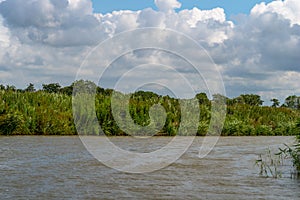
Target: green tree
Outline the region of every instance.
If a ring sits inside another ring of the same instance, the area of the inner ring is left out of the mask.
[[[285,99],[285,105],[289,108],[295,109],[299,109],[300,107],[300,97],[295,96],[297,95],[293,95],[288,97]]]
[[[17,90],[15,86],[11,85],[12,86],[8,85],[6,87],[7,92],[8,91],[16,91]]]
[[[196,95],[197,100],[198,98],[199,104],[205,105],[209,105],[210,103],[210,101],[207,96],[206,93],[200,93]]]
[[[97,91],[97,86],[94,82],[86,80],[78,80],[76,81],[71,85],[73,89],[73,94],[76,94],[82,92],[92,94],[92,93],[96,93]]]
[[[60,91],[61,87],[59,83],[53,83],[49,84],[45,84],[41,85],[43,86],[43,91],[50,93],[58,93]]]
[[[278,107],[280,104],[279,100],[275,98],[274,98],[269,101],[273,102],[272,107]]]
[[[218,103],[226,104],[226,103],[228,99],[226,96],[219,94],[214,94],[212,95],[213,97],[213,102]]]
[[[263,101],[262,101],[260,96],[259,95],[251,94],[244,94],[242,95],[241,95],[237,98],[239,103],[241,103],[253,106],[261,106],[263,103]]]
[[[60,89],[60,93],[65,94],[69,96],[71,96],[73,92],[73,86],[71,85],[72,86],[67,86]]]
[[[30,83],[24,91],[29,92],[34,92],[35,90],[34,84]]]

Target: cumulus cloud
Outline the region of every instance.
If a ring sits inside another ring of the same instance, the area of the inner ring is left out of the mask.
[[[266,102],[271,98],[277,97],[283,99],[287,96],[294,93],[299,95],[299,81],[300,63],[300,59],[299,55],[300,49],[300,27],[296,19],[300,10],[299,6],[295,6],[295,1],[289,0],[284,1],[275,1],[268,4],[263,3],[255,6],[249,15],[240,15],[235,19],[236,23],[229,28],[225,29],[225,36],[220,45],[210,47],[206,47],[216,63],[221,66],[220,70],[222,71],[227,92],[229,96],[235,96],[241,93],[256,93],[262,95]]]
[[[264,2],[255,6],[251,11],[251,15],[254,16],[264,15],[266,13],[275,13],[280,15],[286,19],[290,20],[291,21],[291,25],[297,24],[300,25],[300,14],[299,9],[300,11],[300,5],[298,0],[286,0],[282,1],[280,0],[276,0],[278,1],[274,1],[268,4],[265,4]]]
[[[187,24],[188,24],[193,28],[197,26],[197,23],[202,21],[206,22],[210,20],[213,20],[218,22],[223,23],[226,21],[226,17],[224,11],[224,9],[220,8],[215,8],[211,10],[201,10],[195,7],[193,9],[189,10],[185,9],[187,10],[180,11],[180,14],[179,14],[183,20],[185,20]]]
[[[227,65],[232,69],[226,71],[226,73],[234,73],[238,67],[242,69],[238,69],[244,72],[243,74],[236,74],[236,76],[240,76],[253,73],[262,73],[270,71],[300,71],[300,58],[297,53],[300,52],[300,27],[298,24],[294,24],[289,18],[283,17],[280,13],[271,11],[266,8],[272,8],[273,4],[277,5],[279,2],[282,6],[291,5],[284,2],[278,1],[265,5],[265,9],[261,9],[258,14],[257,8],[265,4],[261,4],[254,7],[249,16],[248,16],[236,25],[230,38],[224,42],[228,50],[226,58],[228,59]],[[216,54],[220,54],[219,50]],[[286,9],[284,6],[282,10]],[[226,52],[225,49],[222,51]]]
[[[173,12],[175,8],[176,9],[177,9],[181,7],[181,3],[176,0],[154,0],[155,4],[160,11],[165,12]]]
[[[249,15],[241,15],[236,18],[234,23],[226,18],[224,9],[216,8],[209,10],[203,10],[196,8],[182,10],[180,1],[174,0],[154,0],[157,10],[151,8],[135,11],[123,10],[105,14],[93,12],[91,0],[8,0],[0,1],[0,77],[1,83],[9,83],[23,86],[34,80],[38,83],[58,81],[69,85],[74,80],[76,72],[81,63],[90,50],[102,41],[124,31],[146,27],[156,27],[172,29],[183,33],[200,43],[212,57],[223,74],[227,91],[230,97],[240,93],[252,92],[263,94],[268,94],[267,99],[276,90],[282,96],[287,95],[291,92],[284,88],[300,88],[297,81],[300,71],[300,59],[298,55],[300,51],[300,5],[297,0],[274,1],[268,4],[262,3],[254,6]],[[138,55],[133,54],[131,58],[127,58],[127,66],[132,62],[136,62]],[[148,59],[155,59],[156,55],[154,51],[153,55],[147,55]],[[164,61],[175,66],[175,60]],[[276,80],[280,80],[280,84],[271,84]],[[192,73],[181,68],[182,73]],[[17,74],[20,78],[16,78],[13,74]],[[293,84],[287,80],[294,80]],[[285,74],[281,78],[279,74]]]
[[[222,42],[227,38],[226,33],[233,24],[225,20],[225,14],[223,9],[217,8],[212,10],[204,11],[197,8],[190,10],[183,10],[177,13],[170,11],[180,7],[180,3],[175,0],[156,0],[155,2],[160,11],[156,11],[150,8],[139,11],[135,11],[123,10],[105,14],[92,13],[92,6],[90,0],[30,0],[24,2],[20,0],[11,0],[0,3],[0,12],[5,20],[7,27],[11,29],[13,34],[23,43],[39,43],[56,46],[63,46],[92,45],[117,33],[135,28],[150,27],[154,27],[169,28],[181,31],[194,37],[196,40],[209,41],[210,44]],[[15,8],[15,12],[9,12]]]
[[[30,0],[26,1],[18,0],[9,0],[0,3],[0,12],[5,20],[7,27],[11,29],[12,34],[18,38],[23,43],[40,43],[48,45],[59,46],[86,45],[92,45],[101,38],[101,32],[103,32],[92,12],[92,3],[88,0]],[[14,13],[10,11],[14,9]]]

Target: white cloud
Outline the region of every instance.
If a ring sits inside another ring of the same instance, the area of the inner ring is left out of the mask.
[[[22,43],[33,44],[38,43],[46,45],[61,46],[93,45],[107,35],[105,33],[102,29],[98,21],[92,12],[92,4],[90,0],[30,0],[26,1],[18,0],[9,0],[1,3],[0,6],[0,14],[4,17],[7,27],[10,28],[12,34],[18,38]],[[14,9],[14,13],[10,11]]]
[[[154,0],[155,4],[160,11],[170,13],[168,12],[172,12],[175,10],[173,9],[177,9],[181,7],[181,3],[176,0]]]
[[[291,21],[291,25],[297,24],[300,25],[300,5],[298,0],[288,0],[280,1],[282,0],[277,0],[267,4],[264,3],[264,2],[255,6],[251,11],[251,15],[254,16],[258,16],[269,12],[270,13],[275,13],[280,15],[286,19],[288,19]]]
[[[149,8],[146,9],[142,10],[139,14],[137,21],[138,22],[140,27],[159,27],[164,28],[166,27],[165,23],[167,15],[166,17],[165,13],[154,11],[153,9]]]
[[[1,15],[0,16],[0,47],[3,48],[7,48],[9,46],[10,40],[10,32],[8,28],[3,25],[3,19]]]
[[[104,15],[102,14],[93,14],[99,21],[101,26],[111,37],[115,34],[120,32],[137,28],[150,27],[154,27],[167,28],[177,30],[186,34],[190,36],[199,41],[204,41],[211,45],[221,43],[229,37],[227,35],[233,27],[233,23],[229,21],[226,21],[226,17],[223,9],[219,8],[211,10],[200,10],[197,8],[190,10],[183,10],[179,12],[168,12],[156,11],[150,8],[139,11],[130,11],[126,10],[116,11]]]
[[[68,0],[68,5],[69,3],[68,7],[72,10],[81,12],[81,14],[91,14],[93,9],[92,6],[92,2],[89,0]],[[60,2],[65,0],[51,0],[56,2],[60,1]]]
[[[208,22],[209,20],[213,20],[218,22],[223,23],[226,21],[226,17],[224,11],[224,9],[220,8],[215,8],[211,10],[201,10],[195,7],[191,10],[188,10],[186,9],[179,12],[180,17],[184,20],[185,20],[187,24],[189,24],[191,28],[195,28],[196,27],[198,22],[202,22],[204,21]]]
[[[115,12],[104,14],[106,15],[100,14],[94,14],[94,16],[98,19],[100,23],[99,26],[103,28],[104,28],[107,33],[112,36],[116,33],[119,33],[123,31],[134,29],[138,27],[138,23],[137,21],[140,11],[120,10],[122,11],[113,11]]]

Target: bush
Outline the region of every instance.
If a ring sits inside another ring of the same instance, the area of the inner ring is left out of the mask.
[[[22,116],[18,114],[15,113],[11,114],[11,113],[9,114],[0,116],[0,133],[4,135],[12,135],[22,123]]]

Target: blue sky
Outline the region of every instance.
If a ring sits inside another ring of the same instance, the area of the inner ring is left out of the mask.
[[[269,3],[272,0],[184,0],[186,1],[181,0],[182,5],[181,9],[190,9],[194,7],[197,7],[201,9],[211,9],[217,7],[223,7],[228,18],[232,15],[236,15],[241,13],[248,14],[255,4],[263,2]],[[150,7],[156,9],[154,4],[154,0],[93,0],[93,6],[95,12],[106,13],[111,12],[117,10],[139,10]]]

